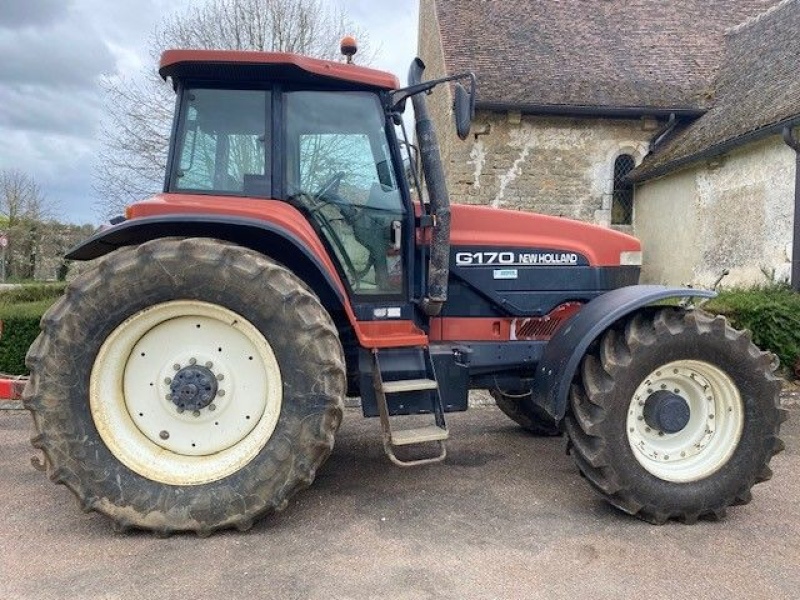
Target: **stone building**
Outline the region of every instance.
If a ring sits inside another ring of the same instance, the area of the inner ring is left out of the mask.
[[[730,0],[722,3],[703,0],[568,0],[550,1],[420,0],[419,53],[428,66],[427,78],[469,70],[478,76],[478,96],[472,134],[465,144],[457,141],[452,131],[450,91],[445,88],[432,95],[432,113],[443,139],[443,153],[452,200],[578,218],[629,232],[642,239],[644,250],[643,282],[710,285],[725,268],[731,271],[727,283],[750,283],[789,276],[794,206],[795,152],[781,140],[784,126],[800,125],[800,35],[800,0]]]

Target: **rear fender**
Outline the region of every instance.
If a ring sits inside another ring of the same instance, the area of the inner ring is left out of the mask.
[[[638,285],[619,288],[599,296],[584,306],[579,313],[558,329],[545,347],[534,378],[530,401],[546,410],[558,421],[565,416],[570,386],[582,359],[592,342],[618,320],[645,306],[667,299],[688,298],[711,298],[717,295],[712,291],[683,288],[671,288],[654,285]]]
[[[354,320],[343,286],[327,255],[323,256],[286,229],[268,221],[213,215],[194,214],[190,215],[169,215],[139,218],[124,222],[96,234],[69,252],[65,258],[73,260],[89,260],[103,256],[121,247],[138,245],[150,240],[165,237],[202,237],[223,240],[254,250],[272,258],[291,270],[315,292],[338,326],[342,319]]]

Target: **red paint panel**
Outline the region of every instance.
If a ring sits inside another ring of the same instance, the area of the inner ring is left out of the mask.
[[[11,378],[0,378],[0,402],[5,401],[13,401],[20,400],[27,381],[27,379]]]
[[[431,319],[430,335],[431,341],[509,341],[512,319],[506,318],[502,319],[491,317],[442,317]]]
[[[395,75],[386,72],[351,64],[329,61],[288,53],[245,51],[206,50],[167,50],[161,56],[159,74],[165,78],[172,75],[181,63],[206,63],[238,65],[293,65],[307,72],[323,77],[390,90],[399,89],[399,81]]]
[[[491,341],[502,342],[512,340],[535,341],[546,341],[554,334],[556,330],[581,309],[581,303],[571,302],[558,307],[543,317],[500,318],[490,317],[447,317],[431,319],[430,336],[431,341]]]
[[[641,243],[634,237],[606,228],[573,220],[519,211],[513,211],[481,206],[454,204],[451,208],[451,246],[529,247],[577,252],[585,256],[592,266],[615,266],[620,264],[620,252],[641,251]]]

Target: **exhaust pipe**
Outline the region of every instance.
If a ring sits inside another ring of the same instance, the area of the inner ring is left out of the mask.
[[[440,154],[439,143],[426,104],[424,94],[420,93],[411,97],[415,115],[415,129],[420,152],[422,167],[434,222],[432,234],[428,274],[427,294],[420,305],[428,316],[437,316],[447,298],[449,271],[450,237],[450,206]],[[420,83],[426,64],[417,57],[412,63],[409,71],[408,82],[410,86]]]

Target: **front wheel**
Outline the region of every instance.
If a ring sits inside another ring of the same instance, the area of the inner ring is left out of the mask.
[[[752,485],[772,476],[768,464],[772,456],[784,448],[778,436],[780,424],[787,416],[778,406],[779,381],[773,374],[772,357],[754,346],[746,333],[732,329],[722,317],[713,317],[701,311],[683,311],[669,308],[640,313],[605,333],[584,359],[571,393],[571,410],[565,421],[575,463],[597,492],[618,508],[651,522],[660,524],[673,517],[691,523],[702,517],[722,518],[728,506],[750,502]]]
[[[27,356],[32,375],[25,394],[26,407],[32,411],[37,432],[32,443],[46,454],[50,478],[72,489],[84,510],[95,510],[111,517],[117,529],[138,528],[164,533],[192,531],[202,534],[229,527],[248,529],[261,514],[284,507],[295,491],[309,485],[333,447],[333,437],[341,420],[345,382],[343,352],[330,317],[304,283],[280,265],[252,251],[228,243],[203,239],[162,240],[113,252],[95,269],[79,277],[42,320],[42,332]]]

